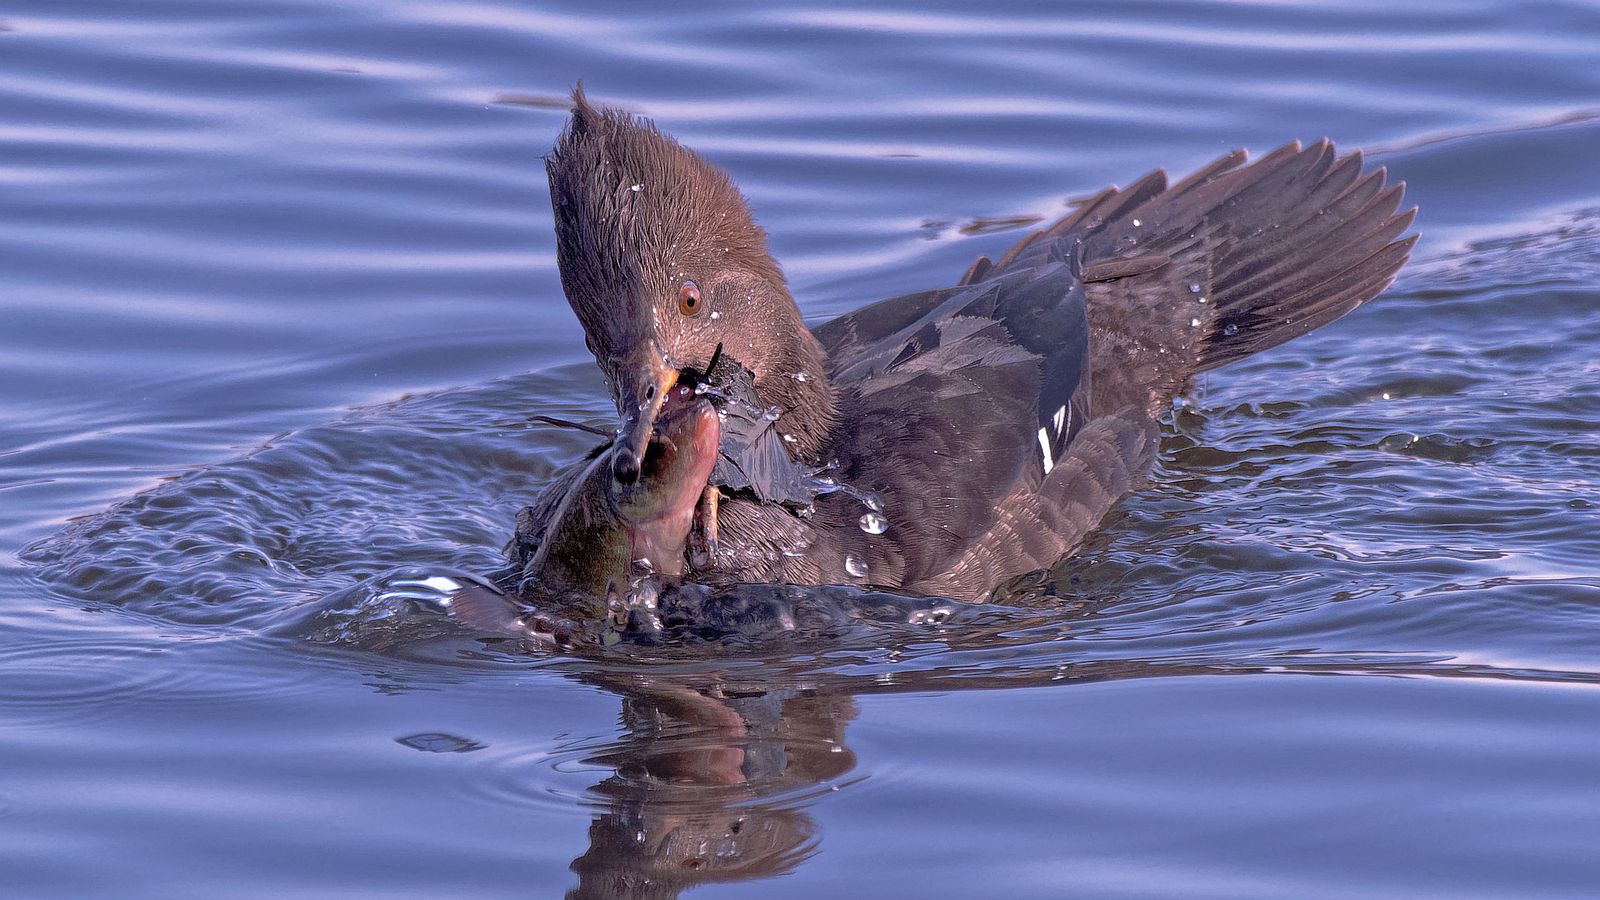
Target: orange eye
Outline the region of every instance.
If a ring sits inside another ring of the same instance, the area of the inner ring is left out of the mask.
[[[696,315],[702,307],[702,299],[699,287],[691,280],[685,280],[680,287],[678,294],[678,308],[681,314],[688,316]]]

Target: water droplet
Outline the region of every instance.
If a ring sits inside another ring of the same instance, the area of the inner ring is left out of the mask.
[[[862,578],[866,576],[868,571],[866,563],[861,557],[853,553],[846,555],[844,566],[847,573],[853,577],[858,578]]]
[[[768,421],[775,421],[780,417],[781,413],[777,406],[770,406],[763,412],[763,418]]]
[[[720,312],[713,310],[709,315],[710,319],[715,320],[720,319]]]
[[[1191,327],[1196,327],[1200,325],[1200,318],[1192,318],[1190,323]]]
[[[793,434],[785,433],[781,435],[784,442],[789,443],[796,443],[797,440]]]
[[[1391,400],[1392,398],[1390,392],[1382,392],[1382,400]]]
[[[643,183],[636,183],[630,186],[630,190],[633,192],[641,192],[643,188]]]
[[[877,535],[885,533],[888,527],[888,523],[885,517],[877,512],[869,512],[860,516],[859,523],[861,530],[868,534]]]
[[[1197,299],[1199,303],[1204,304],[1208,302],[1207,298],[1205,296],[1201,296]]]
[[[792,376],[795,381],[803,383],[808,381],[810,377],[807,372],[795,372]]]
[[[1189,291],[1193,294],[1199,294],[1201,290],[1201,285],[1197,282],[1190,282],[1188,286]]]
[[[1231,337],[1236,336],[1239,332],[1239,327],[1233,323],[1229,323],[1224,327],[1223,331],[1226,336]]]
[[[1132,225],[1135,227],[1140,227],[1142,224],[1140,219],[1134,218],[1132,221]]]

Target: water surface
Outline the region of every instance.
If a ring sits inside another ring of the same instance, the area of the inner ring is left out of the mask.
[[[750,6],[437,3],[178,0],[61,3],[15,0],[0,12],[0,609],[0,874],[18,896],[447,894],[737,896],[1106,896],[1589,895],[1600,880],[1600,667],[1600,180],[1600,7],[1582,3],[1103,4]],[[1394,289],[1336,325],[1208,377],[1173,415],[1152,484],[1122,502],[1086,549],[1020,591],[1038,613],[966,631],[732,653],[565,660],[470,637],[417,613],[368,630],[359,646],[305,641],[295,623],[328,596],[400,566],[492,568],[515,508],[586,445],[581,435],[527,423],[530,413],[603,418],[604,393],[558,288],[541,158],[562,123],[561,97],[581,77],[594,97],[645,113],[734,173],[769,231],[805,313],[817,321],[881,296],[943,284],[1070,200],[1160,165],[1180,174],[1230,149],[1330,136],[1407,180],[1423,240]]]

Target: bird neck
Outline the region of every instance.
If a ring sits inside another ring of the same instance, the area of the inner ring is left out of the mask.
[[[837,415],[836,400],[824,368],[825,353],[817,340],[796,315],[792,330],[763,350],[765,357],[752,368],[756,375],[755,389],[763,402],[779,409],[778,429],[788,447],[791,458],[821,463],[820,455],[826,445]]]

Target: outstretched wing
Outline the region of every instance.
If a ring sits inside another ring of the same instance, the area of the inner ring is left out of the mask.
[[[1110,413],[1130,404],[1152,406],[1178,390],[1195,374],[1264,350],[1333,321],[1382,291],[1405,261],[1416,237],[1401,238],[1416,210],[1399,211],[1404,184],[1385,185],[1385,169],[1364,171],[1360,152],[1340,156],[1328,140],[1303,147],[1294,141],[1247,165],[1243,151],[1227,154],[1173,185],[1160,169],[1121,189],[1106,189],[1051,226],[1026,236],[992,264],[981,258],[967,276],[986,278],[1037,265],[1057,242],[1075,237],[1083,241],[1084,272],[1094,344],[1095,414]]]

